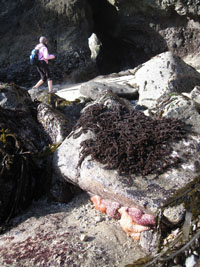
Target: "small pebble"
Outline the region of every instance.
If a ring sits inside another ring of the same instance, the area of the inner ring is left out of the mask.
[[[95,220],[96,223],[104,221],[103,220],[103,218],[99,216],[97,216],[96,215]]]
[[[88,236],[84,234],[81,234],[80,236],[80,240],[83,241],[87,241],[88,240]]]

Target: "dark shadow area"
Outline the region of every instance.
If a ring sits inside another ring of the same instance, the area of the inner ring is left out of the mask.
[[[151,58],[153,56],[167,50],[167,45],[164,39],[153,29],[149,25],[149,21],[143,16],[135,16],[131,15],[126,17],[120,16],[116,8],[110,4],[109,4],[107,0],[88,0],[93,13],[93,21],[94,25],[93,32],[95,33],[102,44],[100,52],[96,60],[99,71],[102,75],[120,71],[135,67]]]
[[[98,68],[101,74],[106,74],[114,72],[119,72],[121,63],[121,55],[118,54],[120,49],[120,43],[117,37],[118,36],[117,29],[119,22],[119,17],[115,7],[109,4],[107,0],[88,0],[92,10],[93,14],[93,23],[94,27],[93,31],[97,36],[101,42],[102,46],[100,52],[98,56],[97,61]]]
[[[3,10],[7,10],[7,12],[0,11],[0,19],[1,25],[0,34],[0,38],[2,46],[2,51],[0,59],[0,80],[3,82],[12,82],[27,87],[31,87],[36,83],[39,78],[36,69],[29,64],[29,56],[31,51],[37,43],[40,35],[47,35],[49,42],[49,52],[56,55],[56,59],[48,62],[52,73],[53,82],[58,83],[67,82],[74,83],[87,81],[95,77],[100,74],[104,75],[121,71],[136,67],[140,64],[145,62],[154,56],[170,49],[180,56],[184,56],[189,51],[193,52],[197,47],[198,32],[188,30],[185,34],[184,30],[187,26],[187,22],[186,18],[182,19],[175,11],[171,10],[164,14],[157,14],[155,10],[148,10],[142,9],[140,3],[128,1],[126,2],[127,10],[118,10],[106,0],[101,0],[71,1],[77,3],[74,7],[73,12],[79,20],[74,24],[71,14],[65,13],[63,10],[62,2],[57,2],[58,10],[50,9],[45,9],[40,1],[34,0],[30,3],[25,1],[15,0],[14,2],[10,0],[3,3]],[[97,72],[95,63],[91,61],[88,43],[88,39],[91,33],[95,33],[102,45],[98,56],[96,60],[98,70]],[[174,28],[174,40],[167,45],[165,38],[168,39],[166,28]],[[85,10],[85,17],[80,14],[80,10]],[[158,27],[163,33],[163,38],[158,32]],[[130,10],[130,14],[126,14],[129,7],[134,7]]]
[[[44,6],[50,1],[40,1],[34,0],[30,2],[18,0],[14,1],[10,0],[2,4],[4,11],[0,11],[0,23],[1,21],[0,37],[2,48],[0,59],[0,82],[12,82],[25,87],[32,87],[40,78],[36,70],[35,66],[31,66],[29,57],[32,50],[37,44],[40,36],[43,35],[48,38],[48,43],[49,53],[56,56],[55,60],[50,60],[49,65],[52,77],[54,83],[71,82],[79,82],[94,78],[93,67],[90,57],[90,50],[88,46],[88,41],[89,31],[87,27],[87,23],[86,18],[81,16],[80,11],[86,9],[84,1],[77,0],[75,1],[69,1],[69,7],[64,9],[65,6],[63,2],[53,2],[48,8]],[[77,19],[74,23],[72,12]],[[54,4],[56,9],[52,8]],[[69,10],[74,7],[72,11]]]

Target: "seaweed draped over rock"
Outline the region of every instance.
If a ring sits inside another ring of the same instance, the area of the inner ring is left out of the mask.
[[[81,152],[79,162],[79,168],[86,156],[90,155],[92,160],[95,160],[105,165],[105,169],[116,169],[120,175],[125,174],[140,174],[144,175],[151,174],[158,174],[163,172],[168,168],[180,162],[180,159],[171,155],[173,150],[172,143],[186,137],[187,131],[183,121],[171,118],[152,118],[145,115],[142,112],[135,110],[130,111],[120,104],[115,106],[111,109],[108,109],[105,105],[95,104],[86,108],[73,130],[80,129],[72,135],[75,138],[79,137],[82,133],[85,133],[89,130],[94,133],[94,137],[81,142]]]
[[[13,216],[17,215],[29,205],[33,199],[37,199],[44,193],[49,182],[48,177],[50,177],[50,167],[49,169],[50,159],[46,156],[41,155],[45,152],[43,148],[48,145],[48,140],[45,135],[40,126],[30,113],[22,110],[16,110],[4,109],[0,107],[0,232],[4,230],[5,226]]]
[[[15,134],[9,133],[8,129],[0,129],[0,166],[1,164],[0,173],[0,224],[7,222],[23,208],[27,207],[30,204],[33,193],[33,184],[35,183],[35,179],[33,179],[33,174],[35,171],[35,165],[29,163],[33,161],[30,158],[30,153],[23,151],[22,145],[18,139]],[[1,233],[1,227],[0,230]]]

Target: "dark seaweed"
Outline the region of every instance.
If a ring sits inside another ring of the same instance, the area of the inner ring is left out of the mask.
[[[158,117],[152,118],[145,115],[140,111],[136,110],[131,111],[120,104],[110,109],[103,105],[96,104],[87,108],[82,115],[74,128],[74,131],[78,129],[78,132],[73,134],[73,137],[76,138],[90,130],[94,133],[94,138],[85,140],[81,144],[81,154],[79,162],[80,167],[86,156],[90,155],[92,160],[95,160],[105,165],[105,169],[116,169],[120,175],[139,174],[143,175],[152,174],[159,174],[163,172],[169,167],[177,165],[181,160],[177,157],[172,157],[171,152],[173,151],[172,142],[181,140],[182,138],[186,137],[187,131],[184,122],[180,120],[172,118],[162,118]]]

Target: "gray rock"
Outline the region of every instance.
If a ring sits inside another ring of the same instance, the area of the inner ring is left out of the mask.
[[[102,77],[100,76],[88,82],[83,84],[80,88],[80,93],[85,96],[92,99],[93,100],[95,100],[101,96],[102,96],[106,89],[111,91],[120,97],[122,97],[130,99],[136,99],[138,96],[138,90],[129,84],[129,82],[133,79],[133,75],[130,73],[124,72],[126,73],[111,74],[113,75],[104,76]]]
[[[20,109],[25,110],[27,111],[32,103],[32,102],[31,98],[26,89],[23,88],[13,83],[7,84],[9,83],[0,83],[0,106],[3,108],[11,109],[13,110]]]
[[[176,92],[180,93],[184,92],[189,93],[195,86],[200,84],[200,74],[194,69],[172,53],[170,52],[165,52],[153,58],[147,62],[141,65],[132,71],[134,77],[131,82],[133,86],[134,84],[138,89],[139,95],[139,99],[138,104],[147,106],[149,108],[153,108],[156,104],[156,100],[161,96],[166,93]]]
[[[28,94],[29,93],[32,100],[33,101],[38,100],[43,96],[47,94],[46,90],[45,90],[41,88],[32,88],[28,90]]]
[[[155,254],[156,252],[156,248],[158,247],[159,241],[159,237],[160,239],[158,232],[150,230],[149,231],[145,231],[141,233],[141,237],[139,241],[139,243],[144,250],[152,254]]]
[[[62,142],[71,131],[72,129],[72,123],[71,119],[66,116],[68,115],[65,115],[57,110],[53,109],[49,106],[43,103],[42,103],[38,105],[37,110],[38,111],[37,116],[39,122],[40,122],[48,136],[49,136],[52,143],[58,143]]]
[[[92,133],[88,132],[75,139],[71,136],[65,139],[64,141],[54,154],[53,161],[53,166],[56,172],[63,178],[77,185],[84,190],[93,194],[98,195],[105,199],[110,199],[119,203],[124,206],[137,207],[147,213],[155,214],[158,210],[163,205],[179,190],[182,189],[192,182],[199,173],[199,163],[198,155],[199,139],[194,136],[189,136],[186,142],[185,140],[173,144],[174,150],[172,154],[180,157],[183,163],[179,167],[175,168],[175,167],[158,176],[152,175],[143,176],[137,175],[132,175],[127,177],[119,176],[116,170],[106,170],[103,165],[93,160],[89,156],[84,159],[80,168],[78,168],[78,164],[80,152],[80,145],[83,140],[92,138]],[[166,214],[169,220],[171,219],[171,214]]]
[[[151,112],[159,114],[164,117],[180,119],[184,121],[184,122],[192,127],[192,130],[198,134],[200,133],[200,119],[198,106],[195,101],[188,97],[183,94],[174,93],[170,94],[170,93],[164,95],[157,100],[156,104],[156,108],[152,110],[151,111]],[[194,96],[194,91],[192,91]]]
[[[189,93],[191,94],[186,94],[186,96],[187,96],[193,100],[196,108],[199,113],[200,109],[200,86],[195,86],[195,88]]]
[[[174,207],[169,207],[165,209],[163,215],[164,213],[164,216],[168,218],[171,223],[176,224],[177,224],[183,220],[185,215],[186,210],[183,203],[179,205],[177,205]]]

